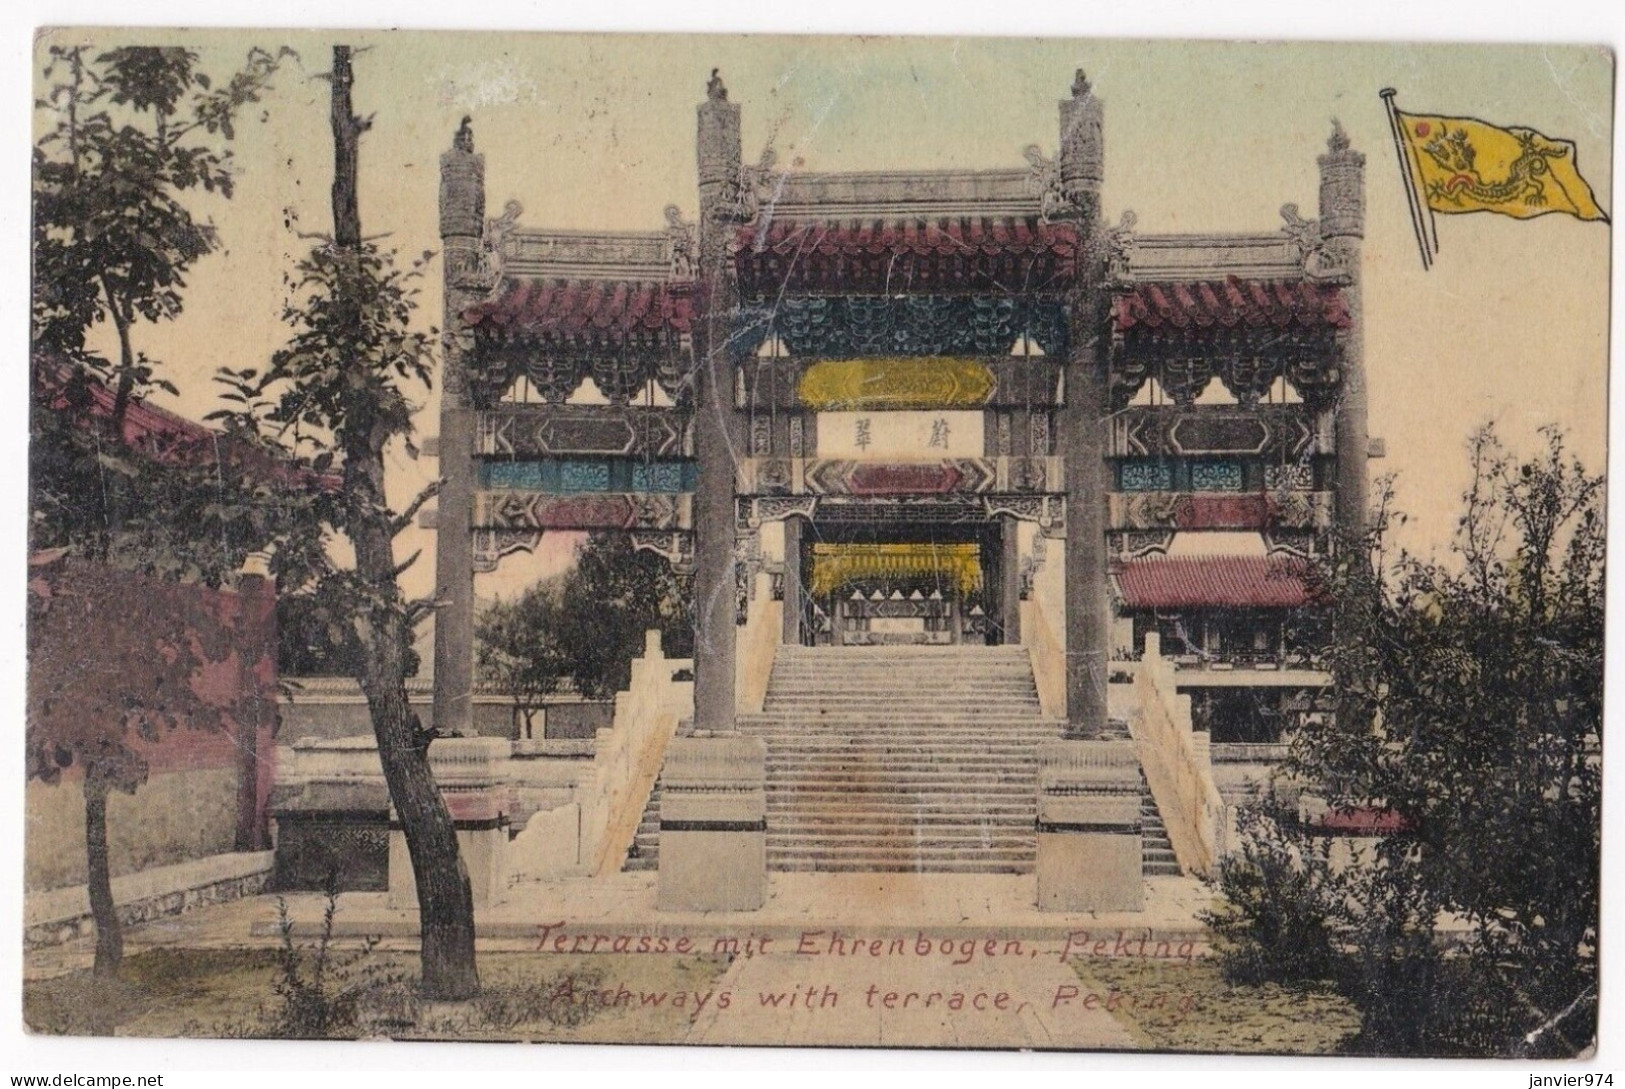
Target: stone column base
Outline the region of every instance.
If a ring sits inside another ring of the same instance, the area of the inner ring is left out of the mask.
[[[744,911],[761,909],[766,898],[765,742],[758,738],[727,736],[708,738],[680,738],[671,742],[662,776],[657,908],[664,911]]]
[[[1142,911],[1144,898],[1139,762],[1132,741],[1051,742],[1040,749],[1037,839],[1037,906],[1043,911]]]

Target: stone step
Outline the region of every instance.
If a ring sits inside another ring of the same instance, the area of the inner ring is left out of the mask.
[[[795,860],[829,860],[848,864],[888,862],[896,864],[923,866],[933,863],[998,862],[1031,865],[1035,862],[1035,848],[1009,848],[981,851],[970,857],[963,847],[953,846],[939,848],[910,846],[900,848],[878,847],[806,848],[778,848],[769,851],[769,867]]]
[[[1009,700],[1005,699],[990,702],[983,706],[967,701],[952,704],[908,702],[863,704],[849,701],[776,701],[770,696],[760,711],[745,712],[736,716],[736,721],[763,718],[782,718],[799,716],[848,717],[883,715],[890,721],[921,723],[964,720],[974,716],[980,719],[1059,724],[1061,720],[1044,715],[1036,699]]]
[[[771,834],[788,834],[793,831],[805,831],[812,835],[837,837],[855,834],[878,835],[980,835],[985,829],[990,834],[1031,836],[1035,830],[1035,813],[987,815],[976,813],[916,814],[857,812],[838,816],[834,814],[808,814],[768,811],[767,831]]]
[[[934,658],[961,657],[974,659],[991,660],[1019,658],[1026,661],[1029,656],[1027,648],[1022,646],[956,645],[942,646],[917,645],[895,646],[812,647],[789,644],[778,647],[779,661],[851,658],[863,659],[904,658],[915,660]]]
[[[961,692],[933,692],[927,704],[917,698],[903,699],[891,694],[871,694],[847,688],[818,691],[779,690],[766,695],[764,709],[783,707],[811,710],[847,710],[902,709],[923,717],[934,716],[943,712],[976,708],[1005,708],[1013,714],[1033,713],[1040,704],[1036,693],[1031,691],[1002,693],[980,686]],[[904,681],[893,681],[901,687],[921,687]]]
[[[1032,834],[1025,837],[1008,835],[983,837],[969,834],[952,836],[939,834],[922,837],[854,833],[847,835],[827,834],[820,838],[819,847],[832,852],[864,852],[884,850],[898,852],[961,852],[972,855],[994,852],[1006,853],[1013,857],[1036,851],[1036,839]],[[769,831],[767,838],[768,852],[800,850],[806,840],[788,835],[778,836]]]
[[[916,749],[878,749],[868,750],[843,747],[835,750],[820,750],[808,748],[788,749],[771,749],[767,760],[770,766],[784,767],[817,763],[839,766],[870,767],[910,766],[972,769],[980,767],[1022,767],[1031,770],[1038,766],[1037,760],[1029,753],[966,748],[960,751],[923,751]]]
[[[768,762],[768,778],[781,780],[798,777],[831,774],[862,778],[877,775],[894,775],[902,779],[932,782],[939,781],[941,776],[948,776],[968,786],[983,780],[1005,781],[1020,778],[1036,785],[1037,763],[1030,760],[991,761],[983,759],[938,760],[894,756],[884,759],[866,759],[815,757],[791,758],[770,758]]]
[[[840,771],[856,775],[953,773],[966,776],[966,782],[972,782],[976,776],[996,774],[1005,775],[1018,771],[1036,783],[1038,763],[1030,759],[991,760],[978,756],[932,758],[895,754],[885,757],[784,756],[770,757],[768,761],[769,774],[783,777],[797,772]]]
[[[936,861],[927,864],[907,857],[882,860],[871,859],[852,861],[835,859],[811,860],[769,860],[768,869],[775,872],[862,873],[941,873],[1019,875],[1033,873],[1033,862],[1005,861],[972,861],[958,860]]]
[[[1036,815],[1036,806],[1013,797],[997,798],[951,798],[934,803],[921,801],[911,796],[889,795],[865,798],[859,803],[832,791],[821,795],[770,794],[767,801],[769,815],[811,819],[828,819],[840,823],[873,818],[928,816],[961,820],[975,820],[985,815],[990,818],[1020,817],[1029,820]]]
[[[1016,684],[1035,684],[1031,669],[1026,662],[990,666],[974,663],[947,661],[911,664],[904,662],[862,664],[847,661],[804,665],[777,665],[770,674],[771,683],[777,684],[792,681],[813,683],[840,682],[851,680],[882,684],[889,678],[901,677],[924,678],[945,686],[961,684],[968,678],[988,678]]]
[[[920,792],[843,792],[837,789],[817,791],[775,791],[770,788],[767,800],[768,815],[774,818],[843,818],[838,824],[863,819],[908,818],[928,816],[974,822],[982,817],[1034,819],[1037,807],[1015,792],[974,795],[941,793],[934,797]]]
[[[1034,698],[989,700],[970,698],[952,702],[943,701],[929,708],[921,707],[917,702],[867,702],[855,700],[788,701],[771,699],[764,702],[761,710],[743,713],[735,718],[804,719],[831,721],[844,720],[879,720],[900,725],[967,722],[974,721],[1004,721],[1012,724],[1048,722],[1038,701]]]
[[[789,715],[772,721],[736,719],[736,729],[742,732],[794,739],[802,735],[817,740],[845,740],[859,742],[879,740],[895,743],[913,743],[921,739],[963,740],[969,737],[1010,742],[1060,739],[1064,734],[1053,726],[1035,719],[1015,720],[967,716],[963,721],[953,720],[920,721],[910,720],[888,720],[886,716],[878,714],[842,717],[807,715]]]
[[[888,730],[858,736],[776,734],[771,741],[770,752],[798,752],[839,754],[844,752],[875,753],[895,752],[951,755],[961,753],[980,753],[992,756],[1030,756],[1036,760],[1036,748],[1025,736],[1009,737],[992,735],[977,739],[946,739],[927,735],[919,737],[906,736],[898,737]]]
[[[834,773],[825,775],[803,774],[778,776],[769,773],[767,785],[768,792],[786,794],[793,792],[822,791],[828,793],[849,792],[853,794],[918,797],[922,799],[934,796],[955,797],[1000,795],[1021,796],[1035,792],[1036,786],[1031,775],[1014,775],[1007,778],[977,779],[974,784],[961,777],[947,776],[933,779],[922,777],[900,777],[894,782],[879,782],[873,777]]]
[[[898,677],[923,678],[930,680],[943,689],[964,688],[971,681],[990,681],[1014,689],[1036,687],[1029,668],[1019,667],[995,670],[954,667],[950,673],[946,666],[934,665],[926,669],[912,669],[904,666],[876,667],[870,669],[809,667],[805,669],[775,669],[769,677],[774,688],[790,685],[820,688],[859,683],[867,687],[881,688]]]
[[[879,737],[895,741],[912,741],[917,738],[960,738],[967,735],[1010,740],[1060,739],[1063,735],[1057,727],[1036,718],[1018,718],[968,715],[963,718],[947,718],[936,720],[894,719],[878,712],[860,715],[787,714],[770,718],[763,716],[740,717],[736,719],[736,730],[753,733],[796,736],[798,732],[815,733],[819,738],[842,737],[857,740]]]

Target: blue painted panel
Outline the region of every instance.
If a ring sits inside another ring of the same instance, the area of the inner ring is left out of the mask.
[[[1192,491],[1239,491],[1243,489],[1244,475],[1242,462],[1233,460],[1193,460],[1190,464]]]
[[[1170,462],[1159,459],[1132,459],[1120,462],[1119,475],[1119,489],[1125,492],[1170,491],[1174,486],[1173,466]]]

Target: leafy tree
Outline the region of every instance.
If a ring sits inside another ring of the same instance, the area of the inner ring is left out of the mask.
[[[355,186],[359,138],[369,125],[351,113],[351,49],[336,45],[331,75],[336,162],[332,236],[319,236],[295,270],[294,293],[283,315],[293,334],[264,369],[223,369],[220,376],[235,407],[222,413],[239,429],[296,458],[314,473],[338,473],[343,487],[311,496],[312,511],[324,537],[342,536],[355,556],[349,568],[326,562],[307,587],[314,600],[311,612],[350,663],[368,704],[391,801],[402,822],[417,884],[421,921],[422,984],[431,997],[460,1000],[477,993],[471,884],[449,812],[430,770],[427,750],[432,739],[408,704],[405,682],[415,663],[411,644],[415,625],[433,613],[432,601],[406,601],[397,579],[418,557],[396,562],[394,540],[439,488],[432,484],[402,510],[391,509],[385,491],[386,452],[397,442],[410,442],[415,407],[406,390],[428,387],[435,334],[412,329],[418,278],[431,255],[426,253],[403,271],[392,253],[363,238]]]
[[[1604,485],[1567,452],[1561,433],[1548,428],[1542,454],[1520,461],[1486,427],[1470,439],[1473,472],[1450,564],[1384,551],[1391,516],[1386,503],[1364,548],[1345,548],[1327,578],[1337,614],[1329,658],[1340,704],[1335,720],[1310,724],[1295,738],[1286,771],[1333,809],[1379,809],[1402,830],[1383,839],[1372,864],[1314,878],[1324,893],[1320,906],[1346,955],[1336,971],[1340,987],[1363,1014],[1357,1049],[1406,1053],[1574,1055],[1595,1041],[1600,849],[1600,759],[1604,586]],[[1461,947],[1441,953],[1436,927],[1442,917],[1468,928]],[[1228,863],[1220,885],[1233,886],[1250,865],[1243,857]]]
[[[659,628],[667,653],[680,657],[692,653],[691,590],[658,555],[634,549],[624,533],[594,533],[577,551],[574,567],[559,580],[538,584],[512,602],[494,604],[483,612],[477,626],[479,668],[486,679],[510,691],[523,708],[536,706],[541,698],[570,683],[588,699],[610,699],[630,683],[630,662],[644,651],[644,631]]]
[[[548,579],[529,588],[512,602],[495,602],[480,614],[475,625],[476,669],[480,679],[512,697],[517,712],[525,717],[527,735],[535,712],[547,697],[573,683],[574,655],[563,641],[564,629],[560,600],[563,579]]]
[[[148,775],[140,744],[176,729],[220,729],[230,720],[230,704],[198,697],[192,681],[220,659],[250,653],[253,633],[241,632],[234,652],[202,606],[201,589],[175,580],[219,584],[286,524],[281,471],[233,441],[185,426],[143,432],[125,425],[135,399],[155,388],[173,389],[134,344],[137,323],[172,319],[181,312],[186,271],[220,241],[211,224],[198,220],[182,200],[199,191],[230,194],[233,121],[244,107],[259,100],[288,52],[250,51],[243,68],[216,88],[191,50],[128,46],[93,55],[84,47],[50,47],[45,54],[45,94],[35,105],[43,128],[33,150],[33,284],[31,318],[30,548],[36,555],[72,551],[75,560],[50,565],[30,598],[28,776],[54,782],[68,765],[83,771],[90,901],[97,931],[96,972],[116,972],[123,943],[112,898],[107,851],[106,801],[109,791],[135,792]],[[96,325],[111,321],[120,347],[117,361],[104,360],[92,346]],[[297,563],[305,553],[293,534],[281,563]],[[68,586],[55,587],[61,570],[74,572]]]
[[[66,768],[77,767],[83,774],[89,902],[96,928],[95,975],[115,975],[122,957],[122,931],[112,894],[107,831],[107,797],[114,790],[132,794],[148,779],[147,746],[178,730],[225,730],[237,723],[255,723],[275,712],[261,701],[275,673],[270,628],[271,597],[267,587],[244,591],[236,606],[201,586],[146,578],[112,568],[55,556],[31,569],[28,634],[29,668],[25,750],[28,777],[55,783]],[[258,683],[240,683],[244,674],[258,679]]]
[[[44,126],[33,150],[33,282],[31,316],[31,548],[73,547],[78,555],[153,569],[164,565],[216,580],[267,539],[238,537],[273,516],[261,479],[211,449],[131,449],[125,425],[132,400],[156,389],[175,390],[135,343],[138,323],[171,320],[182,312],[186,276],[196,261],[219,246],[218,232],[183,202],[199,192],[232,195],[232,142],[239,113],[262,97],[289,51],[249,50],[243,67],[218,87],[200,66],[197,53],[183,48],[122,47],[98,53],[82,46],[50,46],[44,58],[45,93],[35,106]],[[93,346],[95,328],[111,322],[119,345],[116,361],[103,358]],[[96,403],[101,392],[111,392],[111,405]]]

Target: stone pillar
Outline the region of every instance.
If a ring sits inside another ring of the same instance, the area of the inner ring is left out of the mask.
[[[483,155],[475,153],[469,119],[465,118],[451,149],[442,155],[439,205],[443,258],[444,300],[439,451],[439,469],[443,484],[438,499],[435,557],[436,599],[441,603],[435,614],[433,725],[441,734],[474,732],[472,706],[474,663],[474,590],[472,512],[475,483],[474,453],[476,424],[467,384],[468,351],[461,313],[480,298],[470,276],[478,267],[485,212]]]
[[[245,558],[234,587],[240,606],[232,631],[239,662],[237,681],[240,703],[234,715],[234,745],[237,752],[237,811],[233,849],[241,853],[272,849],[268,808],[272,786],[277,706],[276,651],[277,647],[276,586],[269,570],[269,553],[251,552]]]
[[[787,645],[799,645],[803,642],[802,623],[804,595],[802,564],[803,519],[791,516],[783,521],[784,546],[783,565],[783,643]]]
[[[1336,407],[1336,521],[1340,530],[1351,540],[1364,532],[1369,512],[1367,393],[1363,356],[1363,311],[1361,295],[1361,245],[1364,229],[1364,154],[1354,151],[1340,124],[1335,122],[1326,153],[1317,158],[1320,174],[1319,209],[1321,234],[1329,266],[1345,271],[1349,280],[1341,289],[1352,324],[1341,336],[1342,384]]]
[[[1000,609],[1003,632],[1002,642],[1006,645],[1019,645],[1022,641],[1021,628],[1019,520],[1011,516],[1003,516],[1000,520]]]
[[[737,286],[728,245],[738,221],[737,201],[741,170],[740,108],[728,101],[726,89],[714,71],[705,100],[698,108],[699,262],[702,314],[693,334],[697,374],[693,385],[694,441],[699,473],[693,507],[695,542],[695,728],[716,732],[732,731],[736,708],[737,655],[735,549],[735,464],[745,446],[735,403],[735,362],[729,338],[737,307]]]
[[[1143,911],[1144,892],[1139,764],[1132,741],[1062,742],[1043,744],[1039,752],[1037,847],[1037,906],[1043,911]]]
[[[1107,669],[1110,629],[1107,570],[1106,514],[1109,483],[1105,458],[1109,435],[1108,361],[1109,299],[1099,227],[1099,191],[1103,175],[1102,106],[1080,70],[1073,85],[1071,98],[1060,102],[1061,150],[1059,168],[1064,196],[1072,210],[1080,243],[1076,277],[1069,299],[1069,355],[1065,374],[1064,403],[1056,415],[1067,488],[1065,559],[1065,635],[1068,729],[1070,737],[1093,737],[1107,726]]]
[[[765,742],[758,737],[727,736],[675,738],[668,748],[661,781],[657,909],[671,911],[742,911],[759,909],[766,899],[766,861]]]
[[[470,876],[474,908],[481,909],[500,904],[507,896],[509,817],[501,782],[503,765],[511,755],[511,743],[501,738],[442,738],[431,743],[428,762],[454,822],[460,853]],[[403,828],[392,808],[389,841],[389,907],[404,910],[417,906],[415,878]]]

